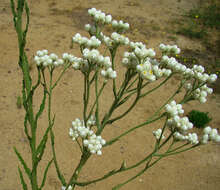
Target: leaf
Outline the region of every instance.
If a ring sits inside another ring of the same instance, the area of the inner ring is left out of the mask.
[[[23,167],[25,171],[31,180],[31,171],[27,166],[21,155],[14,146],[14,150],[17,156]]]
[[[24,180],[22,172],[18,166],[18,168],[19,174],[21,183],[23,187],[23,190],[28,190],[27,185]]]
[[[35,122],[36,124],[38,119],[39,118],[43,111],[45,107],[46,95],[46,90],[44,90],[44,94],[41,105],[40,104],[40,108],[36,115]]]
[[[113,175],[115,172],[115,170],[112,170],[105,175],[103,176],[106,177]]]
[[[119,170],[120,171],[124,171],[122,170],[126,169],[126,163],[127,162],[123,161]]]
[[[24,122],[24,130],[26,135],[28,139],[30,144],[31,144],[31,138],[29,134],[28,135],[28,130],[27,126],[28,116],[26,112]]]
[[[52,130],[50,132],[51,139],[51,143],[53,154],[54,164],[56,169],[57,175],[61,182],[63,186],[66,186],[67,185],[65,179],[60,170],[56,159],[55,147],[54,146],[54,134]]]
[[[112,190],[118,190],[119,189],[124,185],[120,184],[112,188]]]
[[[46,168],[45,167],[44,175],[41,186],[40,185],[40,189],[42,189],[44,187],[47,175],[48,170],[53,160],[53,159],[49,162],[48,163],[48,164]]]

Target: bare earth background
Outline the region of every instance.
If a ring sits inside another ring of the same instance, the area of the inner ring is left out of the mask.
[[[31,17],[26,49],[30,61],[35,52],[40,49],[45,49],[60,55],[66,51],[78,55],[77,46],[72,51],[69,47],[71,37],[77,32],[87,35],[83,30],[85,24],[91,21],[87,13],[88,8],[94,7],[112,15],[115,19],[121,19],[131,24],[131,30],[128,36],[132,41],[144,41],[149,47],[156,48],[162,42],[166,44],[177,44],[181,49],[196,50],[206,55],[206,50],[200,41],[179,36],[173,41],[169,37],[168,30],[173,28],[172,19],[180,18],[184,11],[190,10],[198,1],[184,0],[180,1],[175,0],[79,0],[29,0]],[[1,57],[0,66],[0,140],[0,190],[21,190],[17,168],[19,164],[13,149],[14,145],[20,151],[26,160],[30,160],[30,151],[23,130],[24,110],[16,108],[16,97],[21,95],[21,84],[22,76],[18,66],[18,50],[16,34],[13,27],[12,17],[8,0],[0,0],[0,53]],[[123,190],[199,190],[215,190],[220,189],[220,144],[210,144],[192,151],[164,159],[146,173],[121,189]],[[66,178],[68,180],[79,159],[79,149],[68,136],[68,131],[72,120],[82,115],[82,78],[79,71],[69,70],[60,83],[54,93],[52,112],[57,113],[54,129],[56,137],[56,147],[58,160]],[[154,141],[152,131],[160,126],[162,121],[136,131],[124,138],[114,145],[103,150],[103,156],[93,156],[83,170],[79,180],[83,181],[98,177],[111,170],[119,167],[124,159],[128,166],[139,160],[152,150]],[[103,135],[106,140],[143,121],[153,113],[169,96],[176,88],[177,79],[173,79],[172,81],[150,97],[145,98],[143,102],[123,120],[108,127]],[[203,111],[208,111],[213,119],[210,124],[213,127],[220,129],[220,95],[215,93],[208,98],[208,103],[202,105],[196,102],[184,105],[186,113],[193,108]],[[129,178],[145,166],[141,166],[134,171],[119,174],[105,181],[94,184],[84,188],[88,190],[109,190],[115,185]],[[54,165],[49,172],[45,190],[59,190],[61,186],[56,176]],[[103,112],[106,111],[111,102],[112,97],[108,92],[110,84],[104,94],[104,99],[102,100]],[[41,163],[42,171],[47,163],[51,158],[49,144],[47,145],[47,153]],[[39,125],[39,135],[47,127],[45,112]],[[41,98],[41,89],[37,92],[35,105],[38,109]],[[35,79],[36,71],[33,67],[32,74]],[[40,170],[38,176],[43,177]],[[204,63],[209,64],[207,58]],[[119,81],[122,77],[119,72]]]

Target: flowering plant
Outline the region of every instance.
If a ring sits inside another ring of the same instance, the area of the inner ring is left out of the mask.
[[[122,21],[112,20],[112,15],[107,15],[101,11],[94,8],[88,10],[89,15],[93,18],[93,23],[85,25],[85,30],[89,33],[90,37],[84,37],[77,33],[72,39],[72,44],[78,44],[81,52],[81,58],[65,52],[60,59],[55,53],[48,54],[48,50],[41,50],[37,51],[34,59],[38,73],[38,79],[34,85],[29,70],[27,55],[24,50],[29,23],[29,10],[27,1],[23,0],[17,0],[17,9],[15,9],[15,2],[11,0],[11,6],[14,19],[14,25],[18,36],[19,50],[19,65],[23,74],[23,83],[22,90],[23,106],[26,112],[24,120],[24,130],[30,145],[32,160],[32,167],[31,169],[15,147],[15,152],[19,159],[30,182],[32,190],[36,190],[43,189],[46,180],[49,167],[54,163],[58,177],[62,185],[62,190],[73,190],[77,186],[85,186],[105,179],[116,174],[133,169],[140,165],[145,164],[144,168],[126,181],[119,184],[111,189],[116,190],[138,177],[164,157],[181,153],[208,143],[208,141],[220,142],[220,137],[217,130],[207,126],[202,137],[198,137],[197,133],[190,133],[193,125],[186,116],[182,116],[184,112],[182,105],[187,102],[197,100],[205,104],[207,95],[212,93],[212,89],[207,86],[207,82],[214,82],[218,77],[214,74],[208,75],[202,66],[194,65],[193,68],[189,68],[175,60],[175,55],[180,53],[180,49],[175,45],[168,45],[160,44],[159,48],[161,52],[161,56],[156,56],[154,49],[148,48],[141,42],[132,42],[124,34],[129,28],[129,24]],[[55,122],[55,116],[52,116],[51,109],[51,100],[53,91],[68,69],[73,69],[81,72],[84,78],[83,109],[82,119],[77,118],[72,121],[72,126],[69,130],[69,135],[73,141],[77,143],[81,152],[81,158],[77,166],[68,180],[65,179],[57,161],[54,143],[55,136],[53,129]],[[101,156],[104,148],[115,143],[121,138],[137,129],[157,121],[161,119],[164,123],[162,127],[152,132],[155,137],[155,145],[152,152],[133,165],[127,167],[124,161],[119,169],[110,171],[101,177],[90,181],[83,182],[79,182],[78,178],[82,169],[91,156],[95,154]],[[177,90],[146,121],[135,126],[111,139],[105,139],[101,136],[107,125],[111,125],[116,121],[126,116],[135,107],[138,102],[152,93],[170,80],[175,75],[181,76]],[[50,137],[53,158],[49,161],[44,171],[44,175],[41,184],[39,184],[37,174],[38,166],[43,156],[48,139]],[[104,89],[108,83],[111,83],[113,96],[112,103],[108,111],[104,115],[100,113],[101,104],[100,99]],[[45,109],[46,103],[48,99],[48,126],[38,145],[36,141],[39,118]],[[123,82],[116,82],[117,78],[116,63],[116,53],[121,46],[125,46],[127,49],[124,53],[121,63],[125,71]],[[41,87],[43,90],[43,97],[39,108],[35,114],[33,109],[33,100],[36,89]],[[133,99],[133,101],[125,111],[117,116],[113,117],[113,113],[126,102]],[[20,179],[24,190],[29,189],[25,181],[22,170],[19,168]],[[107,24],[111,26],[114,31],[110,36],[105,35],[103,29]],[[175,96],[184,88],[183,98],[178,102],[174,101]],[[54,79],[53,74],[58,67],[62,67],[62,71],[58,78]],[[27,19],[25,29],[22,26],[22,16],[25,9]],[[92,86],[94,87],[95,100],[91,100],[91,94]],[[148,86],[156,81],[158,81],[152,89]],[[45,76],[47,71],[49,74],[49,81]]]

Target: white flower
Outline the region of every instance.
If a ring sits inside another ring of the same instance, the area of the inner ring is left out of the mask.
[[[198,144],[199,143],[197,134],[195,133],[189,133],[188,136],[188,142],[190,142],[192,144]]]
[[[179,54],[181,50],[179,50],[181,49],[176,46],[178,45],[172,45],[174,46],[161,44],[160,43],[159,47],[162,52],[166,54],[172,53],[175,54]]]
[[[85,30],[88,31],[90,31],[91,27],[91,25],[90,24],[86,24],[85,26]]]
[[[167,114],[168,112],[170,116],[173,117],[179,114],[183,114],[184,112],[183,108],[182,110],[182,105],[180,104],[176,104],[176,103],[174,100],[169,103],[171,104],[167,104],[165,107]]]
[[[67,190],[72,190],[72,186],[70,185],[68,188],[68,189],[65,188],[67,187],[63,186],[61,188],[61,190]]]
[[[110,79],[108,78],[113,79],[117,77],[117,75],[116,71],[114,71],[110,66],[107,70],[101,70],[101,75],[107,79]]]
[[[209,135],[211,133],[212,129],[210,126],[206,126],[208,127],[205,127],[203,131],[204,133]]]
[[[207,144],[209,140],[211,140],[215,142],[220,142],[220,135],[218,134],[218,130],[216,129],[212,129],[210,126],[206,126],[208,127],[205,127],[203,131],[204,133],[204,134],[201,141],[203,144]]]
[[[112,16],[111,15],[107,15],[105,18],[105,22],[108,24],[110,24],[112,20]]]
[[[158,129],[155,131],[153,131],[153,134],[157,140],[159,140],[162,132],[162,129]],[[165,137],[166,136],[162,135],[161,139],[164,139]]]
[[[208,79],[208,82],[212,83],[216,81],[217,79],[217,75],[215,74],[211,74]]]
[[[92,8],[88,10],[89,15],[94,16],[96,12],[96,8]]]

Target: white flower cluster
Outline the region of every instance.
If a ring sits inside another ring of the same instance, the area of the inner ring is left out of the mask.
[[[103,12],[100,10],[96,10],[96,8],[92,8],[88,10],[89,15],[93,17],[95,21],[100,23],[103,24],[110,24],[112,20],[112,16],[111,15],[107,15]]]
[[[101,75],[107,79],[110,79],[108,78],[113,79],[117,77],[117,75],[116,71],[114,71],[110,66],[107,70],[103,70],[101,71]]]
[[[169,76],[171,74],[171,70],[163,68],[164,69],[160,69],[158,65],[154,65],[151,63],[155,63],[154,62],[150,60],[152,59],[146,59],[144,63],[137,65],[136,68],[137,71],[143,79],[146,79],[150,81],[155,81],[155,80],[164,76]]]
[[[187,141],[192,144],[198,144],[199,142],[198,137],[196,133],[189,133],[186,135],[184,135],[179,132],[175,132],[174,135],[173,135],[176,140],[183,141]]]
[[[113,20],[112,23],[112,27],[118,31],[125,31],[129,29],[129,24],[128,23],[124,23],[121,19],[120,21]]]
[[[84,45],[85,47],[92,48],[97,48],[101,45],[101,41],[94,36],[93,36],[89,39],[86,37],[82,37],[78,32],[72,39],[73,42],[78,44],[80,45]]]
[[[151,63],[148,61],[147,61],[142,64],[137,65],[137,72],[141,74],[139,75],[144,79],[146,79],[150,81],[155,81],[156,79],[156,77],[153,72]]]
[[[113,39],[110,38],[110,37],[103,35],[102,37],[103,41],[108,48],[114,47],[113,46],[114,42]]]
[[[69,186],[68,189],[65,188],[67,187],[63,186],[62,185],[61,190],[71,190],[72,190],[72,186]]]
[[[128,68],[131,68],[136,69],[136,67],[138,64],[138,60],[134,52],[124,52],[124,56],[122,60],[123,67],[124,66]]]
[[[182,117],[182,118],[177,115],[173,117],[172,116],[169,120],[168,118],[167,124],[169,127],[173,127],[177,129],[182,132],[184,132],[188,130],[193,128],[193,124],[189,121],[188,117]]]
[[[64,63],[63,59],[59,59],[57,55],[53,53],[52,52],[49,56],[48,54],[48,50],[38,50],[36,54],[37,54],[34,58],[35,63],[39,66],[45,66],[43,67],[52,66],[59,66],[64,64]]]
[[[179,50],[181,49],[176,46],[178,45],[174,45],[172,46],[173,45],[168,45],[160,44],[159,47],[162,52],[162,53],[167,54],[179,54],[181,50]]]
[[[72,65],[75,70],[79,70],[86,71],[88,68],[88,61],[85,59],[79,58],[67,53],[64,53],[63,56],[63,60],[67,61],[72,64]]]
[[[101,136],[97,136],[94,134],[90,136],[89,135],[88,139],[83,140],[83,142],[84,146],[88,147],[88,148],[90,152],[90,153],[100,155],[102,154],[102,150],[101,152],[102,147],[106,142]]]
[[[174,136],[175,139],[181,141],[187,141],[191,143],[192,144],[197,144],[199,143],[197,134],[195,133],[188,133],[186,136],[187,130],[193,129],[193,124],[189,121],[188,117],[180,117],[179,115],[184,113],[184,111],[181,104],[176,104],[175,100],[165,106],[166,111],[169,115],[169,118],[167,122],[168,127],[172,130],[170,131],[176,131],[173,136]]]
[[[184,112],[183,108],[182,110],[182,105],[180,104],[176,104],[175,100],[174,100],[169,103],[171,104],[167,104],[165,107],[166,112],[168,113],[170,117],[174,117],[180,115],[178,114],[183,114]]]
[[[204,73],[205,70],[203,66],[199,65],[194,65],[192,69],[194,73],[194,77],[200,81],[201,82],[208,82],[212,83],[216,81],[217,79],[217,75],[215,74],[208,75],[207,73]]]
[[[89,60],[90,63],[95,63],[100,67],[105,69],[101,70],[101,75],[107,79],[112,78],[110,79],[116,78],[117,74],[116,71],[113,70],[111,66],[112,66],[112,64],[110,60],[110,57],[104,57],[101,55],[100,54],[98,50],[94,49],[90,50],[88,49],[84,49],[83,52],[83,57],[88,60]]]
[[[220,142],[220,135],[218,133],[217,129],[213,129],[209,126],[207,126],[206,128],[205,126],[203,133],[204,131],[204,134],[201,141],[203,145],[204,144],[207,144],[209,140],[211,140],[215,142]]]
[[[130,42],[129,45],[132,49],[136,56],[141,59],[145,59],[147,57],[151,57],[149,58],[155,57],[156,54],[154,50],[150,48],[151,49],[147,49],[146,46],[147,45],[145,45],[141,42]]]
[[[80,137],[84,139],[83,141],[83,145],[88,148],[91,153],[94,154],[101,155],[102,153],[101,149],[104,144],[105,144],[105,140],[100,136],[96,136],[94,132],[90,129],[90,127],[95,125],[95,119],[96,118],[92,117],[87,121],[87,125],[85,127],[85,123],[79,119],[78,118],[73,121],[72,124],[72,128],[70,128],[69,133],[69,134],[73,141],[77,139],[76,138]]]
[[[203,85],[202,87],[198,88],[193,92],[193,96],[194,98],[199,100],[201,104],[202,103],[204,103],[208,100],[206,98],[208,94],[212,94],[213,90],[212,88],[207,87],[207,85]]]
[[[111,37],[113,41],[113,43],[124,45],[128,45],[129,43],[129,39],[126,37],[122,35],[117,33],[118,32],[113,32],[111,35]]]
[[[147,57],[153,58],[156,54],[154,50],[150,48],[151,49],[147,49],[144,47],[145,48],[136,47],[134,50],[134,51],[135,54],[138,58],[143,59]]]
[[[161,61],[164,65],[164,66],[170,68],[168,69],[172,69],[172,71],[180,73],[186,78],[194,78],[198,80],[200,82],[208,82],[212,83],[216,81],[217,79],[217,75],[215,74],[208,75],[207,73],[204,73],[205,70],[203,66],[199,65],[194,65],[192,69],[188,68],[184,65],[180,63],[173,57],[168,57],[167,55],[163,55]],[[161,50],[165,52],[169,51],[168,52],[168,53],[171,51],[175,52],[176,54],[180,51],[177,49],[179,49],[176,45],[172,46],[166,46],[163,44],[161,44],[160,47]],[[165,50],[168,48],[166,47],[170,47],[169,50]],[[175,51],[173,50],[176,49]]]
[[[191,69],[186,69],[188,68],[184,65],[180,63],[173,57],[170,58],[166,55],[165,54],[162,58],[161,62],[165,64],[166,68],[167,66],[168,68],[173,70],[174,72],[178,72],[188,76],[188,75],[192,76],[194,74],[192,70],[191,72]]]
[[[157,140],[159,140],[162,132],[162,129],[158,129],[155,131],[153,131],[153,134]],[[162,135],[161,139],[164,139],[165,137],[166,136]]]
[[[143,43],[139,42],[130,42],[130,46],[133,51],[131,52],[125,52],[122,61],[123,66],[134,69],[139,73],[142,78],[151,81],[155,81],[155,80],[164,76],[168,76],[171,74],[171,70],[165,68],[161,69],[159,65],[161,64],[155,60],[152,59],[156,54],[154,50],[152,49],[146,49],[146,47]]]

